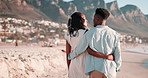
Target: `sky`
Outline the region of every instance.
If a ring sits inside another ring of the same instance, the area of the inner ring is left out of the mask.
[[[137,5],[135,6],[139,7],[144,14],[148,14],[148,0],[117,0],[119,8],[120,7],[122,7],[128,4]],[[116,0],[104,0],[106,3],[111,2]],[[63,0],[66,1],[73,1],[71,0]]]

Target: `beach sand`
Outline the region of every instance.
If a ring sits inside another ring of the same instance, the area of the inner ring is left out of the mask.
[[[65,56],[66,56],[65,53],[61,52],[61,48],[62,50],[64,46],[62,47],[49,47],[31,46],[17,46],[19,47],[11,46],[0,46],[0,78],[67,78],[67,68]]]
[[[117,78],[148,78],[148,55],[143,54],[133,53],[125,51],[122,51],[122,56],[123,62],[122,63],[121,70],[118,74],[117,72]]]
[[[0,46],[0,78],[68,78],[67,75],[68,69],[67,71],[66,58],[66,53],[65,53],[60,50],[65,50],[65,46],[64,42],[66,41],[63,41],[63,43],[56,47],[50,47],[32,46],[20,46],[16,47],[11,45],[12,46]],[[148,55],[131,52],[129,52],[124,49],[122,52],[122,56],[123,62],[121,69],[121,71],[117,73],[117,78],[148,78]]]

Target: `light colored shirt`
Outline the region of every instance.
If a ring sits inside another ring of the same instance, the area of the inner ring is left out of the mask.
[[[83,52],[81,55],[77,56],[78,57],[71,60],[68,72],[68,78],[89,78],[89,75],[86,75],[85,72],[86,56],[86,53],[88,52]],[[84,35],[87,30],[81,29],[77,30],[79,31],[74,31],[74,34],[78,33],[77,34],[75,37],[71,37],[69,33],[70,32],[65,33],[64,37],[68,42],[70,45],[72,49],[72,50],[76,48],[76,47],[80,42]]]
[[[105,74],[108,78],[113,77],[117,76],[116,75],[116,70],[120,70],[119,69],[121,65],[121,55],[120,42],[118,33],[112,29],[107,26],[103,26],[99,25],[95,27],[86,32],[84,36],[77,47],[68,55],[68,59],[73,59],[82,53],[86,50],[88,46],[95,51],[98,52],[108,55],[111,54],[113,54],[115,59],[116,60],[112,61],[106,59],[94,57],[95,56],[89,55],[87,52],[86,58],[85,73],[88,74],[92,71],[95,70],[97,70]]]
[[[80,42],[80,41],[83,37],[86,31],[87,30],[81,29],[79,29],[78,32],[74,31],[74,35],[76,33],[78,34],[74,37],[70,37],[70,36],[69,32],[66,32],[64,36],[64,37],[68,42],[71,46],[72,50],[76,48],[76,47]]]

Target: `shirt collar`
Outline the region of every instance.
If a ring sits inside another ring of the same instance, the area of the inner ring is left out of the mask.
[[[102,28],[107,27],[109,26],[97,25],[96,28]]]

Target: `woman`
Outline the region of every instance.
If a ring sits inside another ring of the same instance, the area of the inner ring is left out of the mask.
[[[66,51],[67,57],[68,55],[71,51],[72,50],[78,45],[80,41],[83,37],[83,36],[88,29],[87,28],[87,21],[85,15],[79,12],[76,12],[72,14],[70,20],[69,18],[68,27],[68,33],[65,34],[66,44]],[[70,76],[67,78],[89,78],[89,77],[87,74],[86,76],[84,71],[85,65],[85,57],[87,52],[85,52],[83,53],[74,59],[70,61],[67,59],[68,68],[69,68],[68,76]],[[113,56],[109,55],[105,55],[97,52],[95,52],[89,48],[86,50],[90,51],[88,53],[94,56],[106,59],[108,59],[113,60],[111,59],[109,58]]]

